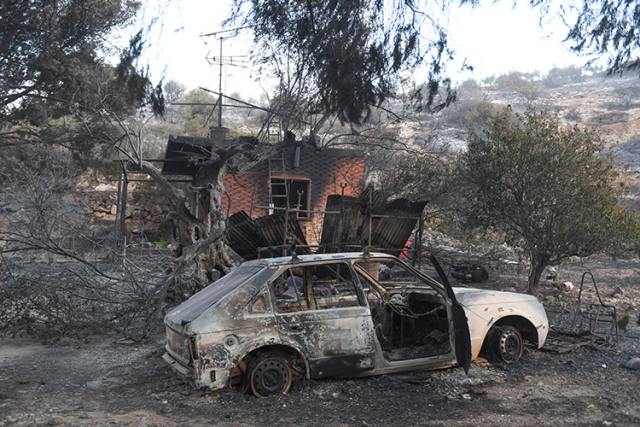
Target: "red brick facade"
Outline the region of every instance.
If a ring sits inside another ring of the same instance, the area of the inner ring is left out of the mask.
[[[307,148],[300,148],[298,167],[295,166],[296,150],[292,149],[284,153],[286,179],[304,182],[309,194],[300,197],[308,197],[309,210],[324,211],[328,195],[341,194],[344,186],[344,194],[350,196],[358,196],[364,188],[364,161],[362,156],[350,150],[336,149],[325,149],[317,153]],[[236,175],[228,175],[225,179],[225,186],[231,198],[230,215],[242,210],[256,218],[266,215],[269,211],[264,208],[269,206],[269,163],[265,161],[252,169]],[[320,240],[323,218],[323,214],[315,213],[306,218],[301,218],[300,223],[309,244],[314,245]],[[272,178],[282,178],[281,166],[282,162],[279,158],[272,161]],[[229,205],[223,202],[225,215]]]

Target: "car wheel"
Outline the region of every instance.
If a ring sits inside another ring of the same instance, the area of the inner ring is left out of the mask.
[[[519,360],[523,352],[523,342],[522,337],[517,328],[509,325],[502,326],[496,326],[491,333],[489,339],[489,358],[492,363],[504,363],[509,364]]]
[[[273,394],[282,393],[287,393],[291,387],[292,379],[291,370],[287,363],[279,357],[271,353],[263,353],[252,360],[249,365],[247,371],[247,379],[253,393],[258,397],[265,397]]]

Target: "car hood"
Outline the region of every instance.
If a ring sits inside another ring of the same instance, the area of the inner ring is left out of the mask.
[[[457,300],[462,305],[468,307],[479,305],[499,304],[523,302],[537,302],[538,300],[535,296],[519,293],[490,290],[485,290],[470,288],[452,287]]]

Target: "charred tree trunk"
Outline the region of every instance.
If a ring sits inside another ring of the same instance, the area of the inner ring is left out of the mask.
[[[531,264],[528,281],[528,286],[527,293],[531,295],[537,295],[538,291],[540,280],[545,269],[549,264],[549,260],[542,255],[532,253],[530,257],[531,261]]]
[[[226,223],[222,210],[222,199],[225,193],[223,182],[227,167],[224,160],[220,158],[205,167],[203,167],[196,177],[192,190],[195,196],[188,200],[184,199],[181,204],[180,214],[181,224],[181,230],[180,257],[184,259],[176,273],[181,273],[190,263],[194,263],[196,277],[203,287],[215,278],[214,270],[216,262],[219,258],[218,249],[223,247],[217,244],[224,234]]]
[[[221,147],[213,154],[211,159],[202,163],[191,188],[194,198],[176,188],[151,163],[141,162],[140,167],[161,185],[177,206],[180,219],[180,243],[174,252],[175,264],[167,273],[158,293],[158,299],[161,304],[165,301],[168,291],[184,278],[188,277],[190,292],[207,285],[217,278],[216,266],[223,275],[231,270],[231,261],[225,252],[226,247],[222,239],[226,228],[226,220],[222,207],[222,202],[225,195],[224,178],[228,173],[243,171],[275,155],[283,150],[299,145],[302,141],[295,142],[295,136],[289,132],[286,138],[278,144],[258,145],[258,141],[253,138],[242,137],[237,139],[228,147]]]

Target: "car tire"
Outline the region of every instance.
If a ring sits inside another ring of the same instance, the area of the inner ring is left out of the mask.
[[[256,356],[249,364],[247,370],[247,379],[249,386],[254,394],[260,398],[279,393],[287,393],[290,389],[292,382],[292,377],[291,370],[287,363],[281,358],[271,353],[267,352]]]
[[[493,363],[502,364],[510,364],[516,362],[521,358],[523,351],[523,339],[518,329],[511,325],[495,326],[489,336],[488,349],[489,360]]]

